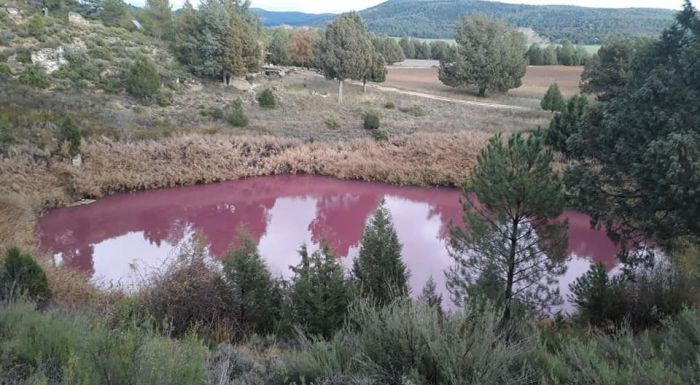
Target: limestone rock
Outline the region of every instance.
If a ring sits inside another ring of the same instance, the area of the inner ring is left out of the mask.
[[[72,12],[69,12],[68,17],[69,22],[76,25],[81,26],[89,26],[90,22],[84,19],[80,14]]]
[[[68,63],[64,56],[64,51],[62,46],[57,48],[45,48],[31,53],[31,59],[32,63],[41,67],[49,74],[50,74],[56,71],[63,65]]]
[[[231,82],[230,85],[234,87],[235,89],[243,91],[247,91],[252,89],[253,88],[249,82],[247,80],[238,78],[234,78]]]
[[[15,23],[19,23],[22,21],[22,17],[21,13],[19,9],[10,7],[5,7],[7,8],[4,8],[9,18]]]

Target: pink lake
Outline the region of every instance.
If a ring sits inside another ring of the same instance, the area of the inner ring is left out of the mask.
[[[357,254],[364,226],[383,198],[390,213],[403,249],[402,256],[411,273],[410,285],[414,294],[419,293],[429,277],[433,276],[446,301],[449,297],[444,286],[444,272],[451,264],[446,247],[449,223],[461,224],[461,191],[457,189],[404,187],[378,183],[339,180],[327,177],[303,175],[283,175],[254,178],[229,182],[115,195],[101,199],[90,205],[56,209],[41,218],[39,225],[41,247],[54,256],[54,263],[88,273],[94,282],[104,284],[112,283],[133,284],[145,272],[158,268],[176,255],[179,248],[198,232],[209,242],[211,255],[218,257],[236,243],[242,229],[256,241],[260,252],[274,275],[291,277],[289,266],[299,263],[297,251],[304,243],[313,251],[325,239],[348,269]],[[602,262],[609,270],[615,268],[618,248],[607,236],[604,230],[590,229],[589,216],[573,211],[566,211],[561,217],[569,221],[568,272],[559,279],[562,293],[566,299],[569,283],[586,271],[592,262]]]

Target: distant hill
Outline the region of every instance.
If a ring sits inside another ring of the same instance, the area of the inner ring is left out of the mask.
[[[297,26],[309,26],[322,24],[336,16],[330,13],[320,14],[311,14],[299,12],[281,12],[269,11],[258,8],[251,8],[250,11],[259,16],[263,25],[269,27],[282,25]]]
[[[544,39],[559,42],[566,40],[581,44],[599,44],[611,35],[629,37],[658,36],[662,30],[673,23],[675,11],[664,9],[636,8],[618,9],[591,8],[568,6],[541,6],[501,3],[493,1],[469,0],[390,0],[360,12],[371,31],[392,36],[409,36],[423,38],[453,38],[455,23],[466,14],[483,13],[494,17],[506,19],[510,23],[518,27],[531,29]],[[322,26],[336,15],[330,14],[307,14],[299,12],[272,12],[257,8],[251,10],[260,16],[264,26],[288,25],[293,26]]]
[[[424,38],[446,38],[454,36],[454,24],[466,14],[482,13],[495,17],[506,19],[509,23],[519,27],[531,28],[542,37],[558,42],[564,40],[585,44],[598,44],[610,35],[630,37],[655,36],[673,23],[675,11],[666,9],[633,8],[623,9],[609,9],[566,6],[540,6],[473,0],[390,0],[360,12],[371,31],[392,36],[410,36]]]

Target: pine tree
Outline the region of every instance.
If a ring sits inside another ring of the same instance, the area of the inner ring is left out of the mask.
[[[588,99],[583,95],[577,95],[570,98],[563,109],[560,113],[555,114],[546,133],[546,144],[550,146],[555,150],[567,155],[570,153],[568,143],[569,138],[579,130],[579,125],[583,123],[584,114],[588,107]]]
[[[452,87],[477,87],[479,96],[485,96],[488,89],[504,92],[509,89],[518,87],[522,84],[521,80],[525,73],[527,65],[526,55],[525,36],[514,28],[507,25],[503,22],[483,15],[466,16],[458,27],[456,36],[457,46],[457,51],[455,56],[449,60],[443,60],[440,64],[439,79],[445,84]]]
[[[150,34],[159,39],[170,40],[173,38],[173,33],[174,29],[172,8],[169,0],[147,0],[146,3],[145,13],[146,17],[146,29]]]
[[[436,283],[432,276],[431,276],[426,283],[418,299],[419,301],[423,302],[429,306],[438,310],[439,313],[442,314],[442,295],[437,293]]]
[[[29,255],[24,253],[15,247],[11,247],[6,252],[3,263],[3,267],[0,271],[0,300],[19,298],[23,296],[44,306],[51,298],[52,294],[45,273],[36,261]]]
[[[413,40],[406,37],[403,37],[399,42],[400,47],[403,51],[405,58],[411,59],[415,59],[416,57],[416,48]]]
[[[565,225],[550,220],[561,214],[565,205],[561,179],[552,169],[553,154],[543,147],[542,135],[537,132],[526,137],[521,134],[512,135],[505,144],[499,134],[494,136],[479,156],[477,164],[463,188],[465,196],[463,201],[464,219],[467,230],[457,227],[452,228],[450,253],[455,263],[446,274],[448,287],[455,303],[462,303],[473,295],[475,285],[499,293],[494,300],[505,307],[504,319],[509,318],[515,309],[521,307],[541,312],[562,301],[555,285],[557,276],[566,271],[563,262],[566,250]]]
[[[343,268],[327,246],[309,255],[306,245],[300,249],[301,263],[292,269],[295,275],[292,280],[291,296],[292,316],[296,324],[300,325],[305,332],[312,335],[319,335],[329,339],[342,325],[345,319],[347,309],[353,297],[353,287],[344,275]]]
[[[223,272],[232,293],[231,299],[234,315],[241,329],[245,331],[252,331],[262,334],[271,333],[279,320],[281,311],[281,298],[278,281],[274,280],[266,265],[261,258],[253,241],[244,236],[241,248],[230,251],[223,261]]]
[[[625,305],[625,300],[620,297],[625,297],[623,282],[621,276],[610,278],[602,264],[597,263],[592,265],[588,271],[569,285],[571,293],[569,297],[571,301],[576,307],[577,311],[576,318],[594,326],[602,326],[610,322],[615,324],[619,324],[623,321],[628,310]]]
[[[289,59],[286,51],[290,41],[290,35],[286,28],[278,27],[273,30],[267,46],[267,61],[272,64],[279,65],[289,65]]]
[[[557,83],[552,83],[549,87],[546,93],[541,101],[541,109],[553,112],[558,111],[562,111],[565,106],[565,102],[562,94]]]
[[[385,62],[383,57],[378,51],[374,51],[372,55],[370,68],[369,66],[363,78],[363,92],[367,92],[367,81],[371,82],[380,83],[384,82],[386,79],[387,70],[385,66]]]
[[[362,296],[371,298],[379,304],[387,304],[395,298],[408,295],[408,274],[407,269],[401,258],[401,245],[391,222],[390,214],[382,201],[370,222],[365,228],[358,257],[353,261],[353,274],[359,285],[360,292]]]
[[[339,83],[338,103],[343,104],[343,87],[345,79],[363,80],[372,66],[372,61],[375,51],[360,15],[354,12],[339,16],[332,21],[325,30],[319,44],[321,70],[328,79],[337,79]]]

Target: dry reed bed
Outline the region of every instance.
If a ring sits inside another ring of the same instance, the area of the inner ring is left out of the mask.
[[[343,142],[309,142],[271,137],[218,135],[187,135],[151,141],[117,142],[107,140],[89,141],[82,146],[83,166],[73,167],[68,161],[55,158],[49,159],[37,150],[28,148],[14,149],[8,156],[0,160],[0,176],[4,182],[0,186],[0,246],[16,245],[40,254],[36,247],[35,227],[40,214],[47,209],[66,205],[82,198],[95,198],[114,193],[239,179],[248,177],[289,173],[303,173],[325,175],[345,179],[375,181],[405,185],[442,186],[462,183],[475,163],[477,155],[490,137],[489,133],[471,131],[451,134],[422,133],[395,137],[387,141],[360,139]],[[56,301],[63,306],[76,306],[94,299],[105,300],[87,281],[53,266],[48,257],[44,261]]]

